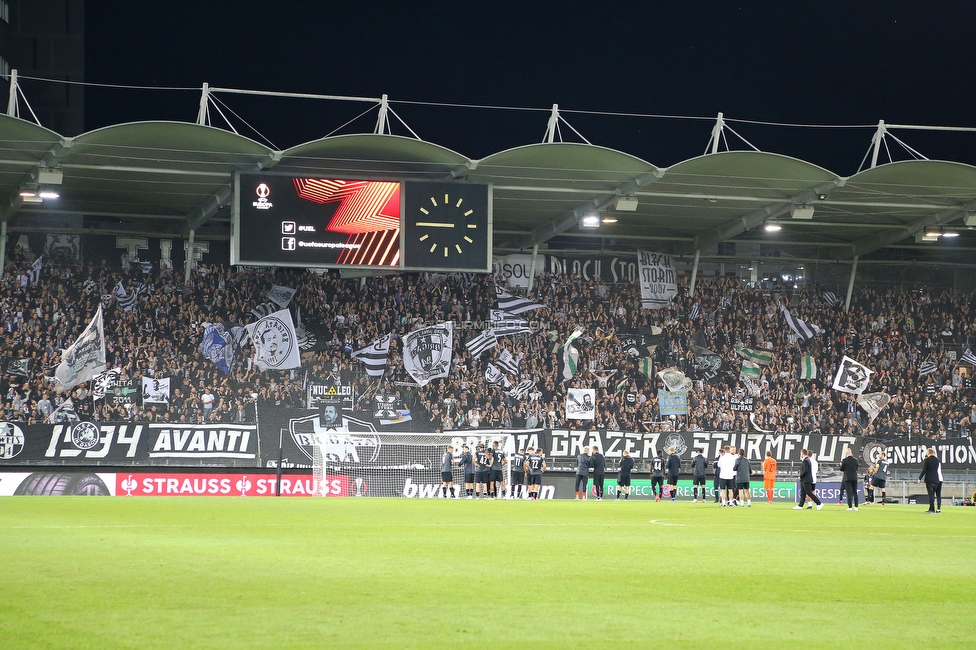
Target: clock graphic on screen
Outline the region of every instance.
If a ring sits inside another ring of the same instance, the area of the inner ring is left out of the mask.
[[[468,269],[487,270],[489,227],[488,213],[487,186],[474,184],[422,183],[407,188],[406,205],[404,223],[406,266],[445,269]]]

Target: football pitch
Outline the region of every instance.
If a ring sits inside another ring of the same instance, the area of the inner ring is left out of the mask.
[[[972,607],[976,599],[976,508],[944,507],[942,515],[926,516],[922,506],[863,507],[856,513],[830,503],[821,511],[793,511],[787,503],[733,509],[687,502],[533,502],[395,499],[9,497],[0,500],[0,538],[5,557],[0,590],[0,648],[162,648],[497,647],[640,646],[742,648],[771,647],[975,647]]]

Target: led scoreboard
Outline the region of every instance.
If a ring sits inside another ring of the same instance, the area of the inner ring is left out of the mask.
[[[392,270],[427,270],[489,272],[492,241],[491,188],[486,184],[439,181],[412,181],[302,177],[263,173],[237,174],[232,217],[231,263],[264,266],[291,266],[317,268],[388,268]]]

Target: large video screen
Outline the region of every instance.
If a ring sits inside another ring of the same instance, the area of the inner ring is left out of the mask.
[[[442,270],[486,272],[490,271],[491,229],[490,186],[483,184],[442,181],[409,181],[299,177],[262,173],[238,175],[233,220],[231,259],[232,264],[329,268],[387,268],[405,270]]]

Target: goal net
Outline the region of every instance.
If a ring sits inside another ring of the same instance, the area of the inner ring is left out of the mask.
[[[480,443],[491,449],[496,441],[504,455],[503,478],[507,489],[511,483],[511,457],[516,452],[513,434],[471,432],[468,436],[463,432],[434,434],[392,433],[373,434],[367,446],[360,437],[339,433],[316,433],[310,437],[312,460],[314,494],[320,496],[393,497],[436,498],[441,496],[443,456],[449,446],[453,447],[452,477],[455,485],[455,498],[464,498],[464,471],[458,462],[463,454],[462,446],[467,444],[473,456]]]

